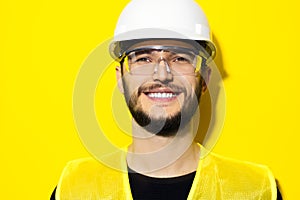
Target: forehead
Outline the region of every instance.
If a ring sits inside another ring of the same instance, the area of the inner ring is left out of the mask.
[[[149,46],[153,46],[157,45],[162,46],[167,46],[182,47],[190,49],[194,49],[196,48],[192,45],[188,43],[183,41],[173,40],[157,40],[153,39],[155,40],[150,40],[139,42],[133,45],[129,48],[129,50],[137,48],[145,47]]]

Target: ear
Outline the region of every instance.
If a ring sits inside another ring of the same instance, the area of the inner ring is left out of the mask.
[[[202,71],[201,85],[202,85],[201,91],[203,95],[203,92],[204,94],[207,89],[207,86],[210,80],[211,72],[211,68],[207,67]]]
[[[124,94],[124,91],[122,79],[121,67],[117,66],[116,67],[116,79],[118,83],[118,87],[120,92],[123,94]]]

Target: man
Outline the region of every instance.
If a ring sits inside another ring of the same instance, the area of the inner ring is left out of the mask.
[[[65,169],[58,184],[55,199],[180,199],[276,199],[276,185],[275,180],[268,168],[260,165],[229,159],[210,153],[202,146],[194,141],[199,122],[199,112],[198,107],[201,96],[207,89],[211,69],[208,64],[214,59],[216,49],[210,37],[210,32],[206,18],[202,10],[191,0],[132,0],[123,11],[119,19],[115,33],[115,37],[110,49],[112,55],[121,65],[115,68],[119,89],[123,93],[129,109],[133,117],[132,126],[133,142],[127,149],[125,154],[121,153],[112,153],[102,159],[100,163],[92,159],[83,159],[70,162]],[[110,160],[116,161],[118,167],[109,165]]]

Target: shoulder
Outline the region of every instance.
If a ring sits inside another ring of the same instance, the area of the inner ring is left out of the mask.
[[[105,172],[113,172],[115,168],[115,171],[127,171],[126,156],[126,151],[123,147],[121,150],[117,150],[113,152],[108,153],[98,158],[91,158],[93,157],[84,158],[73,160],[68,162],[65,168],[65,171],[78,171],[76,172],[85,171],[91,171],[96,172],[100,170],[100,171]]]
[[[243,161],[218,155],[214,153],[210,153],[209,155],[205,157],[202,161],[202,175],[208,177],[214,177],[216,181],[214,184],[218,186],[228,193],[223,195],[230,195],[231,191],[237,194],[245,194],[246,196],[249,194],[253,195],[254,193],[260,197],[267,197],[267,199],[276,199],[276,182],[274,177],[271,171],[267,166],[251,162]]]
[[[57,186],[56,199],[80,199],[83,197],[94,199],[101,199],[110,198],[111,195],[116,195],[116,192],[122,199],[127,193],[123,192],[125,175],[127,174],[119,170],[113,168],[98,161],[93,158],[82,158],[84,159],[79,159],[68,162],[64,169]],[[107,185],[113,186],[115,187],[107,187]]]
[[[224,171],[234,171],[234,173],[239,173],[262,174],[262,175],[271,173],[270,169],[265,165],[259,164],[252,162],[240,160],[223,156],[213,153],[212,153],[208,156],[206,164],[212,164],[216,167],[220,168],[221,169]]]
[[[69,161],[65,167],[61,176],[61,181],[69,180],[72,181],[83,179],[86,181],[90,180],[94,180],[95,178],[99,176],[104,177],[108,176],[117,175],[121,173],[120,170],[115,169],[112,167],[93,158],[80,158],[82,159],[78,159],[70,161]]]

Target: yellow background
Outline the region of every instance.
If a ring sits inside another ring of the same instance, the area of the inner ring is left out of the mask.
[[[53,0],[31,1],[0,1],[1,24],[0,41],[1,48],[0,61],[0,101],[1,199],[48,199],[59,178],[62,169],[67,161],[89,155],[78,138],[72,116],[72,95],[75,79],[82,63],[89,53],[104,40],[111,38],[119,14],[128,1],[113,0],[109,1],[63,1]],[[298,27],[300,17],[299,6],[296,0],[274,1],[202,0],[198,0],[207,14],[217,43],[222,53],[218,55],[218,59],[222,59],[227,76],[224,80],[227,98],[227,110],[223,133],[214,151],[223,155],[268,165],[272,170],[278,180],[286,199],[297,199],[299,195],[298,183],[300,179],[299,168],[299,112],[299,79],[300,65],[299,58],[300,32]],[[111,81],[114,85],[114,70],[111,70]]]

